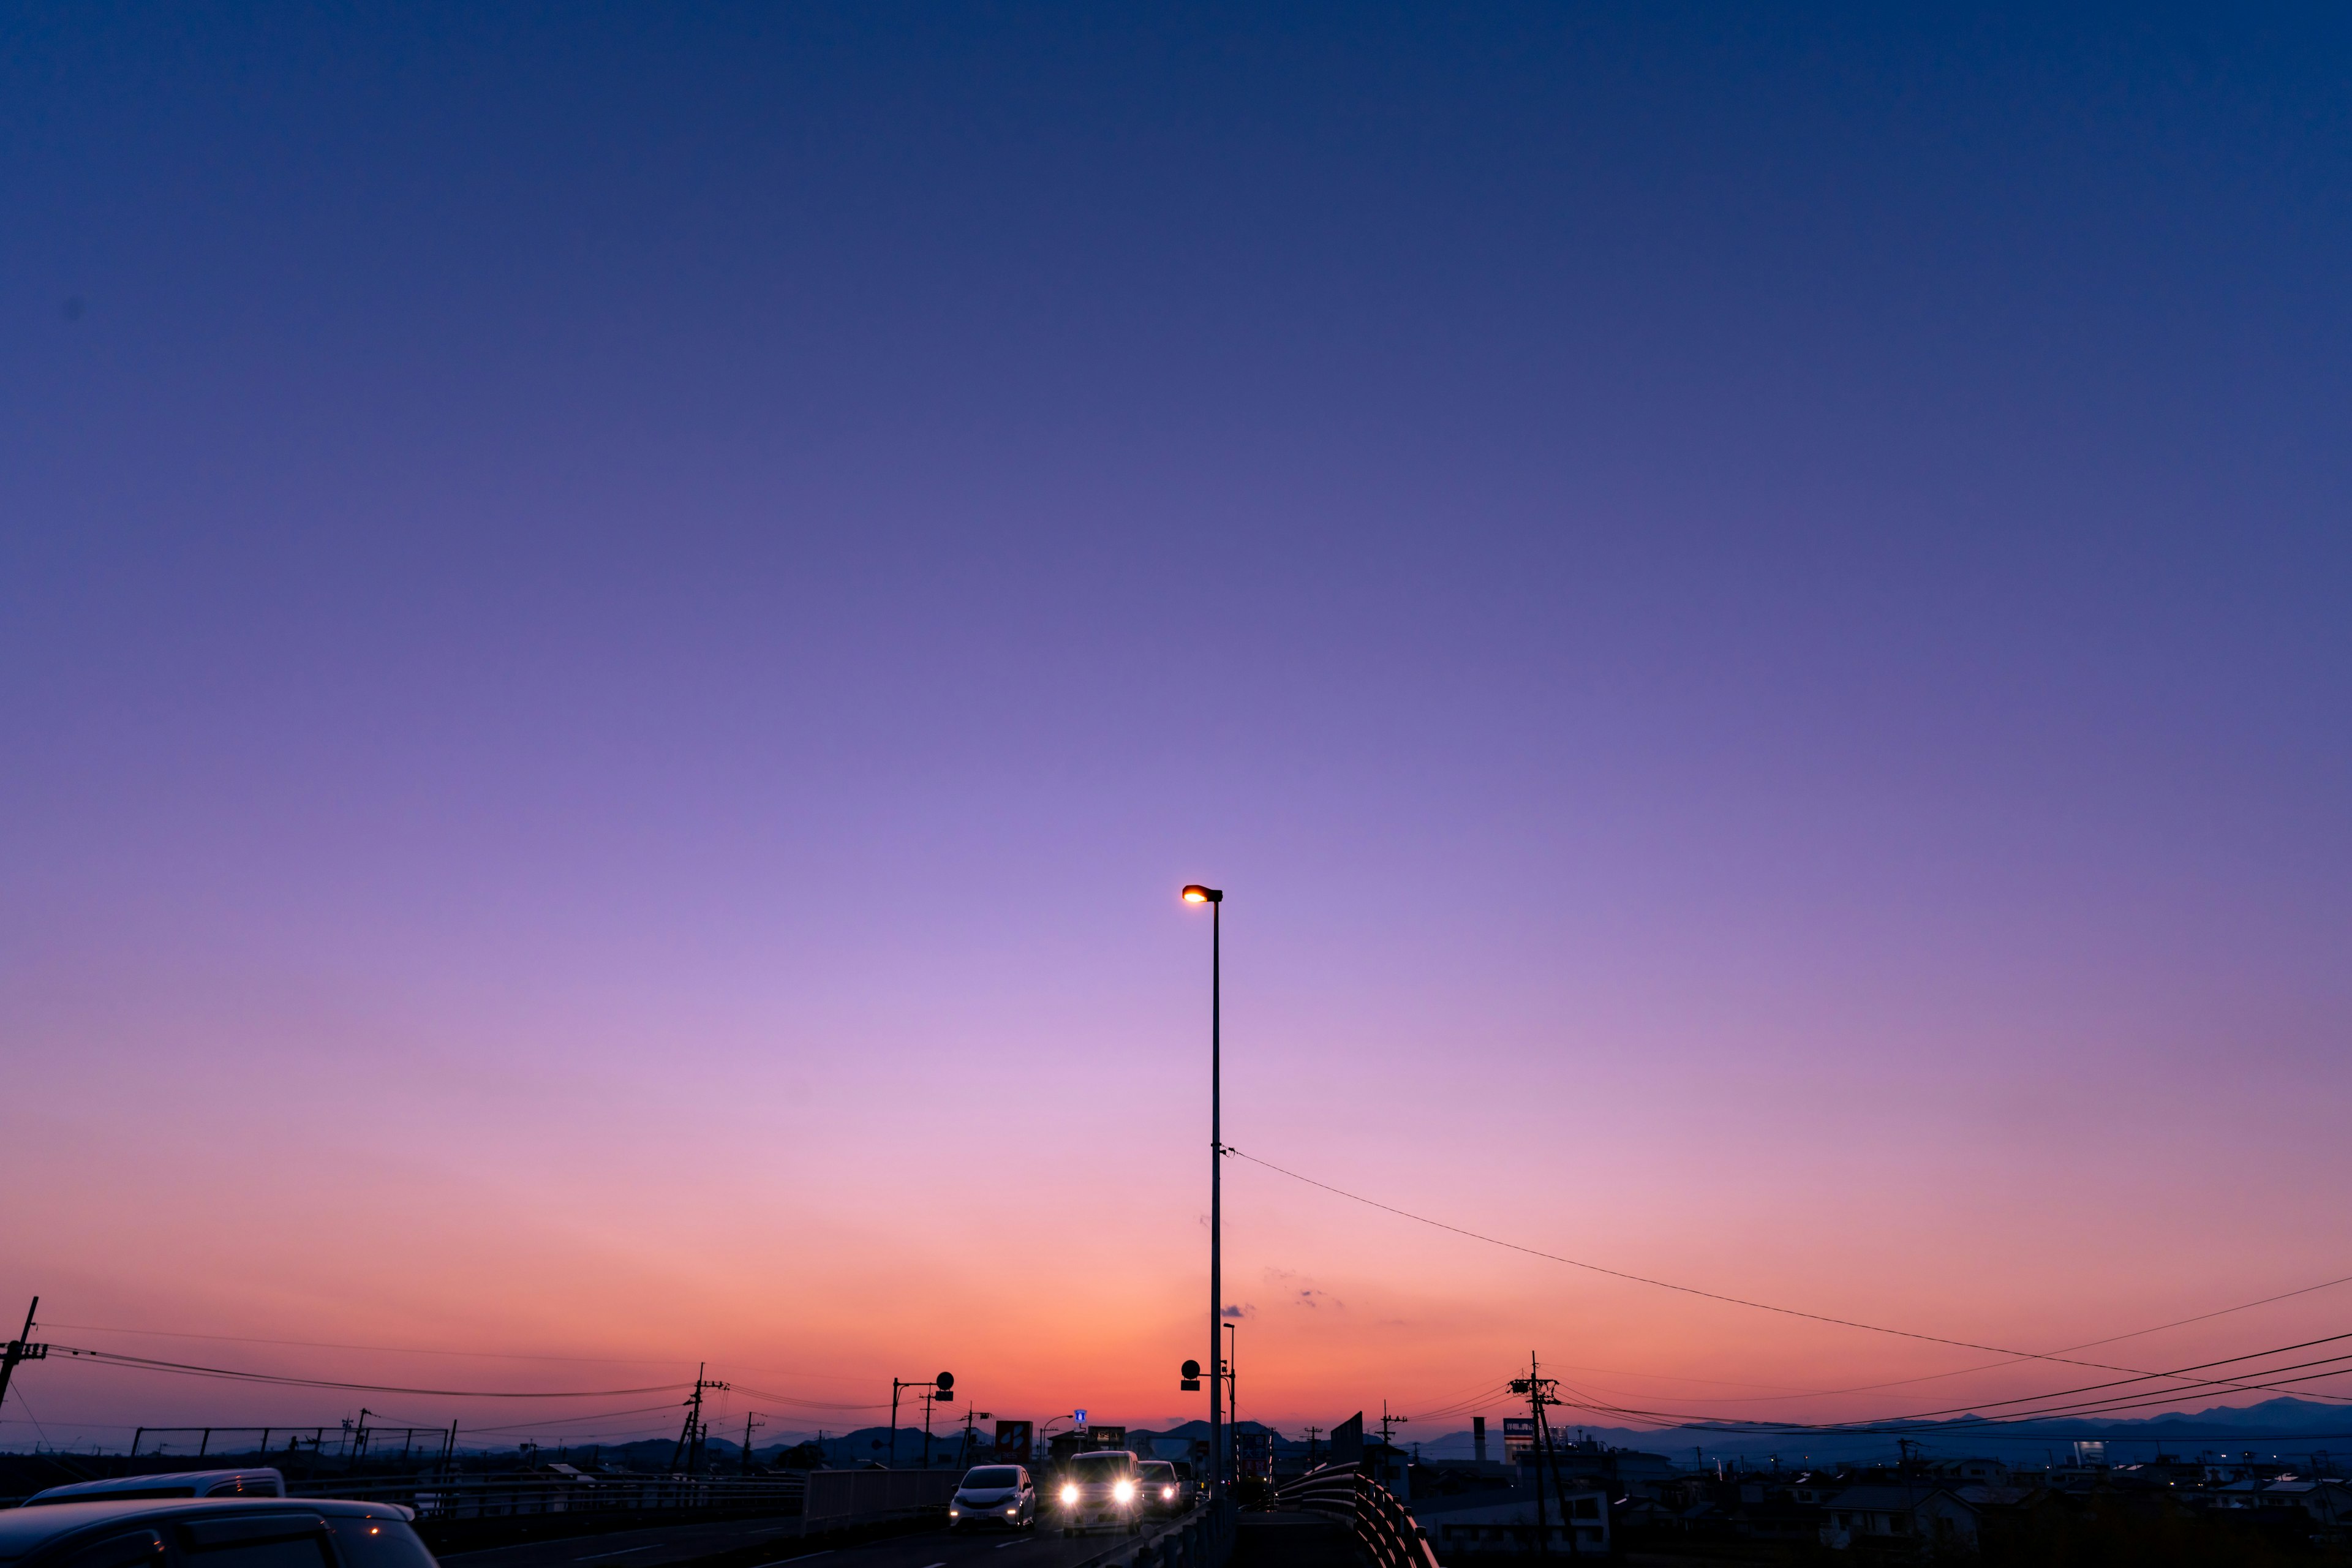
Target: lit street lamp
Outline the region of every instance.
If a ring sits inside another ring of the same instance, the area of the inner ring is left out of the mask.
[[[1223,891],[1197,884],[1185,886],[1181,895],[1187,903],[1210,905],[1213,917],[1212,965],[1212,1184],[1210,1278],[1211,1312],[1210,1401],[1211,1494],[1221,1495],[1224,1483],[1221,1381],[1213,1373],[1222,1360],[1221,1202],[1222,1147],[1221,1126],[1221,908]]]

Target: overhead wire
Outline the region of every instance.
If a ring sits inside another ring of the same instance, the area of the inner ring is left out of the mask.
[[[1992,1406],[1963,1406],[1859,1422],[1832,1423],[1767,1422],[1688,1411],[1660,1411],[1597,1398],[1589,1392],[1563,1383],[1579,1398],[1567,1402],[1579,1408],[1631,1418],[1727,1430],[1826,1434],[1854,1434],[2021,1424],[2141,1408],[2175,1401],[2189,1388],[2145,1389],[2074,1404],[2050,1404],[2074,1394],[2151,1381],[2175,1380],[2195,1385],[2211,1381],[2187,1378],[2186,1373],[2216,1365],[2277,1355],[2352,1337],[2340,1335],[2299,1345],[2283,1346],[2179,1370],[2001,1402],[2005,1405],[2035,1405],[2035,1408],[1981,1417],[1977,1412]],[[2352,1352],[2248,1373],[2263,1382],[2229,1385],[2277,1390],[2352,1372]],[[2329,1369],[2288,1378],[2277,1374],[2315,1365],[2326,1365]]]
[[[255,1336],[239,1336],[46,1321],[38,1326],[47,1329],[265,1345],[360,1351],[458,1358],[542,1361],[626,1365],[685,1365],[684,1357],[622,1358],[555,1355],[541,1353],[493,1352],[389,1346],[332,1342],[317,1342]]]
[[[94,1349],[54,1345],[48,1353],[53,1357],[179,1374],[291,1386],[302,1386],[438,1397],[503,1400],[600,1398],[663,1393],[691,1387],[691,1384],[672,1384],[622,1389],[542,1391],[499,1391],[423,1388],[314,1378],[175,1363]]]
[[[1226,1144],[1224,1152],[1307,1185],[1408,1220],[1494,1246],[1604,1276],[1744,1308],[1864,1331],[1994,1354],[2011,1362],[2039,1361],[2146,1376],[2141,1369],[2076,1358],[2064,1352],[2037,1352],[1899,1328],[1761,1301],[1622,1270],[1496,1237],[1393,1205],[1284,1167]],[[2352,1275],[2246,1304],[2249,1308],[2351,1281]],[[2246,1309],[2242,1307],[2221,1310],[2180,1321],[2189,1323]],[[2095,1345],[2161,1331],[2148,1330],[2087,1343]]]

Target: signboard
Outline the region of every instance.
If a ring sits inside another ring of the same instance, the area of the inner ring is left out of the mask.
[[[1503,1423],[1506,1462],[1513,1464],[1522,1463],[1532,1454],[1536,1442],[1535,1421],[1531,1417],[1506,1417]]]
[[[1090,1433],[1094,1447],[1104,1449],[1118,1449],[1126,1447],[1127,1430],[1123,1426],[1112,1426],[1105,1425],[1093,1427]]]
[[[1273,1480],[1275,1461],[1274,1433],[1265,1431],[1255,1432],[1235,1432],[1234,1438],[1236,1479]]]
[[[1087,1412],[1084,1409],[1078,1409],[1074,1412],[1074,1426],[1076,1430],[1083,1432],[1087,1429]]]
[[[1028,1462],[1033,1440],[1033,1423],[1024,1420],[999,1420],[996,1425],[994,1454],[998,1462],[1020,1464]]]

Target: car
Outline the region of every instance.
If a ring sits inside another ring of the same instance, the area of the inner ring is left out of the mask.
[[[1160,1460],[1144,1460],[1139,1464],[1139,1483],[1145,1509],[1152,1514],[1170,1515],[1182,1511],[1187,1502],[1182,1486],[1172,1463]]]
[[[150,1474],[71,1483],[47,1489],[27,1498],[22,1506],[44,1506],[74,1501],[236,1496],[284,1497],[286,1490],[282,1473],[272,1467]]]
[[[1036,1514],[1036,1491],[1027,1468],[1015,1465],[983,1465],[968,1469],[947,1510],[950,1530],[988,1525],[1018,1530],[1033,1528]]]
[[[413,1511],[398,1505],[336,1500],[249,1498],[116,1499],[60,1501],[0,1511],[0,1563],[9,1568],[437,1568],[435,1558],[410,1526]]]
[[[1056,1496],[1057,1516],[1064,1536],[1073,1536],[1093,1529],[1123,1529],[1131,1533],[1141,1531],[1143,1503],[1137,1456],[1132,1451],[1121,1449],[1084,1452],[1072,1457],[1063,1468]]]
[[[1198,1499],[1200,1484],[1192,1464],[1186,1460],[1174,1460],[1171,1465],[1177,1477],[1180,1491],[1180,1500],[1188,1508]]]

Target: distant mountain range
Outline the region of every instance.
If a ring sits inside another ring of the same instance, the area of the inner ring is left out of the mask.
[[[1931,1458],[1989,1455],[2021,1462],[2063,1457],[2074,1441],[2105,1441],[2116,1462],[2158,1452],[2193,1454],[2209,1449],[2307,1454],[2334,1443],[2352,1449],[2352,1406],[2282,1397],[2246,1406],[2218,1406],[2128,1420],[2095,1418],[2011,1424],[1966,1415],[1945,1422],[1906,1424],[1902,1431],[1755,1431],[1690,1426],[1648,1430],[1564,1425],[1556,1429],[1564,1441],[1584,1436],[1612,1446],[1659,1453],[1687,1466],[1731,1457],[1751,1461],[1776,1457],[1784,1466],[1895,1457],[1898,1435],[1919,1444]],[[1473,1458],[1474,1436],[1464,1429],[1421,1441],[1419,1450],[1425,1458],[1454,1459]],[[1502,1458],[1499,1421],[1488,1427],[1488,1457]]]
[[[1643,1429],[1563,1425],[1557,1429],[1564,1442],[1588,1436],[1605,1445],[1659,1453],[1688,1466],[1727,1458],[1798,1465],[1895,1457],[1897,1435],[1917,1441],[1931,1458],[1984,1454],[2021,1460],[2063,1457],[2075,1440],[2105,1440],[2112,1458],[2210,1450],[2307,1453],[2338,1444],[2337,1452],[2352,1451],[2352,1407],[2283,1396],[2251,1405],[2169,1412],[2133,1420],[2093,1419],[2006,1424],[1966,1415],[1948,1421],[1906,1426],[1902,1432],[1745,1430],[1702,1426]],[[841,1467],[891,1460],[890,1430],[877,1426],[823,1436],[825,1462]],[[1177,1458],[1207,1435],[1206,1422],[1195,1421],[1164,1430],[1129,1428],[1127,1442],[1139,1451]],[[593,1457],[636,1468],[664,1468],[674,1452],[673,1438],[601,1446]],[[1433,1460],[1473,1458],[1474,1436],[1465,1428],[1400,1442]],[[964,1434],[958,1428],[932,1435],[928,1462],[941,1468],[960,1462]],[[902,1468],[925,1464],[924,1434],[918,1428],[899,1429],[896,1462]],[[787,1432],[752,1450],[756,1461],[768,1462],[816,1435]],[[706,1461],[740,1462],[740,1445],[715,1436],[705,1443]],[[561,1456],[584,1462],[592,1449],[541,1447],[541,1463]],[[1286,1457],[1302,1457],[1307,1444],[1276,1432],[1277,1450]],[[1499,1459],[1503,1453],[1500,1419],[1488,1427],[1488,1457]],[[992,1455],[992,1430],[978,1431],[979,1459]],[[1244,1421],[1246,1433],[1270,1430],[1258,1423]]]

